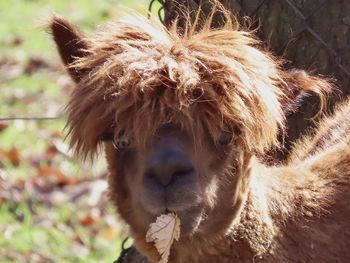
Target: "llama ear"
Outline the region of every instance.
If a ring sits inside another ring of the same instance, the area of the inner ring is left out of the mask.
[[[332,84],[325,78],[309,75],[305,71],[301,70],[291,70],[286,72],[285,73],[285,84],[284,91],[286,96],[281,102],[283,110],[286,115],[297,111],[305,99],[313,94],[319,96],[321,109],[325,108],[325,103],[328,95],[333,89]]]
[[[88,46],[87,42],[84,40],[83,36],[79,31],[79,30],[72,25],[67,21],[60,17],[56,16],[50,21],[49,28],[50,32],[52,35],[62,60],[66,67],[69,73],[75,82],[79,82],[86,72],[88,70],[76,69],[70,65],[78,58],[80,58],[86,55],[86,50]]]

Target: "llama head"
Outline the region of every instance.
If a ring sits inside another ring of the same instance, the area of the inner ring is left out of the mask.
[[[289,73],[281,70],[278,61],[267,52],[262,50],[249,32],[238,30],[227,16],[227,25],[218,31],[210,29],[210,18],[199,31],[193,30],[194,26],[189,26],[179,34],[176,23],[168,30],[158,22],[140,17],[129,17],[124,20],[112,22],[99,29],[95,36],[86,39],[67,22],[60,18],[53,18],[50,27],[61,56],[76,84],[67,106],[68,126],[71,146],[80,157],[92,157],[99,152],[100,146],[105,150],[110,172],[109,180],[111,197],[116,204],[121,215],[130,226],[135,236],[143,239],[149,225],[159,215],[168,212],[175,212],[181,219],[182,239],[202,235],[214,238],[226,232],[238,214],[245,197],[249,182],[251,159],[255,154],[261,154],[272,147],[278,147],[277,134],[284,131],[284,108],[289,108],[303,89],[320,93],[328,89],[326,85],[314,85],[318,80],[296,71]]]

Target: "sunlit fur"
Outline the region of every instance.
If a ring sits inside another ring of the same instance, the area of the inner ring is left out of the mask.
[[[214,139],[223,127],[229,131],[237,127],[242,130],[242,138],[250,151],[262,152],[271,147],[278,145],[277,134],[284,131],[284,117],[280,102],[286,102],[297,87],[321,94],[330,90],[328,83],[314,77],[307,76],[304,84],[300,85],[306,75],[301,72],[283,71],[279,68],[278,61],[268,53],[258,48],[258,41],[248,32],[240,30],[229,21],[223,30],[209,30],[210,20],[200,32],[192,32],[190,26],[185,35],[180,35],[175,25],[168,31],[159,22],[140,17],[128,17],[127,19],[109,23],[99,29],[95,36],[87,39],[88,46],[87,55],[75,62],[71,67],[92,70],[79,84],[72,96],[68,106],[68,124],[70,129],[71,143],[76,152],[81,155],[94,154],[97,148],[98,137],[115,119],[120,129],[134,135],[139,144],[144,144],[162,124],[169,122],[184,125],[193,130],[203,123]]]
[[[226,13],[227,25],[222,29],[216,30],[210,29],[210,17],[200,31],[195,31],[196,25],[188,25],[185,32],[179,33],[176,24],[168,30],[155,21],[136,16],[110,23],[99,29],[95,36],[85,39],[87,46],[84,56],[77,59],[69,68],[87,72],[78,83],[67,107],[69,132],[71,147],[82,157],[93,157],[98,151],[101,136],[115,124],[117,133],[133,135],[136,149],[141,149],[150,142],[158,129],[169,123],[175,124],[192,134],[196,143],[205,140],[216,142],[221,129],[236,133],[235,147],[229,163],[222,167],[216,182],[207,187],[208,202],[216,212],[208,215],[207,221],[230,220],[216,226],[219,230],[209,236],[200,233],[174,243],[169,262],[228,262],[350,262],[350,147],[350,100],[338,109],[336,115],[322,120],[315,135],[307,136],[296,144],[287,163],[282,166],[267,167],[256,158],[272,147],[278,147],[277,135],[285,132],[285,112],[296,109],[299,96],[303,91],[311,91],[318,94],[323,102],[332,85],[325,80],[296,70],[286,71],[282,69],[279,61],[261,48],[251,33],[238,29]],[[110,142],[105,144],[110,173],[109,180],[112,199],[122,217],[129,226],[137,248],[153,262],[157,262],[159,256],[151,243],[146,243],[144,235],[147,228],[130,200],[130,191],[136,191],[123,174],[123,164],[117,162],[115,150]],[[52,24],[62,23],[67,28],[72,27],[66,22],[54,17]],[[206,159],[196,161],[205,165]]]

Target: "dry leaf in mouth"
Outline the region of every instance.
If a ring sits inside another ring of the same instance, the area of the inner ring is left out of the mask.
[[[171,247],[174,241],[179,239],[180,235],[180,220],[177,215],[173,213],[168,213],[170,214],[165,214],[157,217],[156,222],[150,224],[149,230],[147,231],[146,238],[146,242],[153,242],[157,250],[161,257],[159,263],[167,263],[170,252]]]

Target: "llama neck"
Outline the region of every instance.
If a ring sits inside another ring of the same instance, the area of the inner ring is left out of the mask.
[[[253,159],[252,165],[250,186],[248,196],[240,217],[239,222],[233,223],[231,230],[230,235],[233,240],[242,240],[249,248],[252,255],[264,255],[270,250],[274,250],[274,239],[280,237],[287,225],[314,217],[319,217],[327,205],[325,196],[328,194],[319,191],[326,182],[320,180],[320,176],[315,173],[311,173],[307,167],[300,167],[298,168],[290,166],[278,167],[268,167]],[[240,244],[233,242],[233,246],[243,246]]]
[[[249,247],[252,255],[261,255],[267,252],[271,247],[272,241],[277,233],[279,225],[274,222],[274,217],[269,205],[271,196],[270,193],[270,181],[266,179],[268,170],[264,165],[260,164],[257,160],[253,160],[248,196],[240,217],[239,222],[232,224],[230,236],[234,241],[241,240],[240,242]],[[234,243],[235,246],[243,246],[238,242]]]
[[[312,220],[317,220],[329,209],[330,201],[334,199],[329,197],[337,190],[330,186],[335,183],[344,181],[336,172],[333,174],[327,173],[326,175],[314,168],[315,164],[302,163],[298,163],[297,166],[291,165],[276,167],[267,167],[255,160],[252,166],[250,188],[247,200],[241,214],[239,223],[232,226],[231,237],[236,240],[243,239],[248,244],[253,255],[262,255],[274,249],[275,239],[284,236],[284,231],[289,226]],[[327,160],[320,160],[324,162]]]

